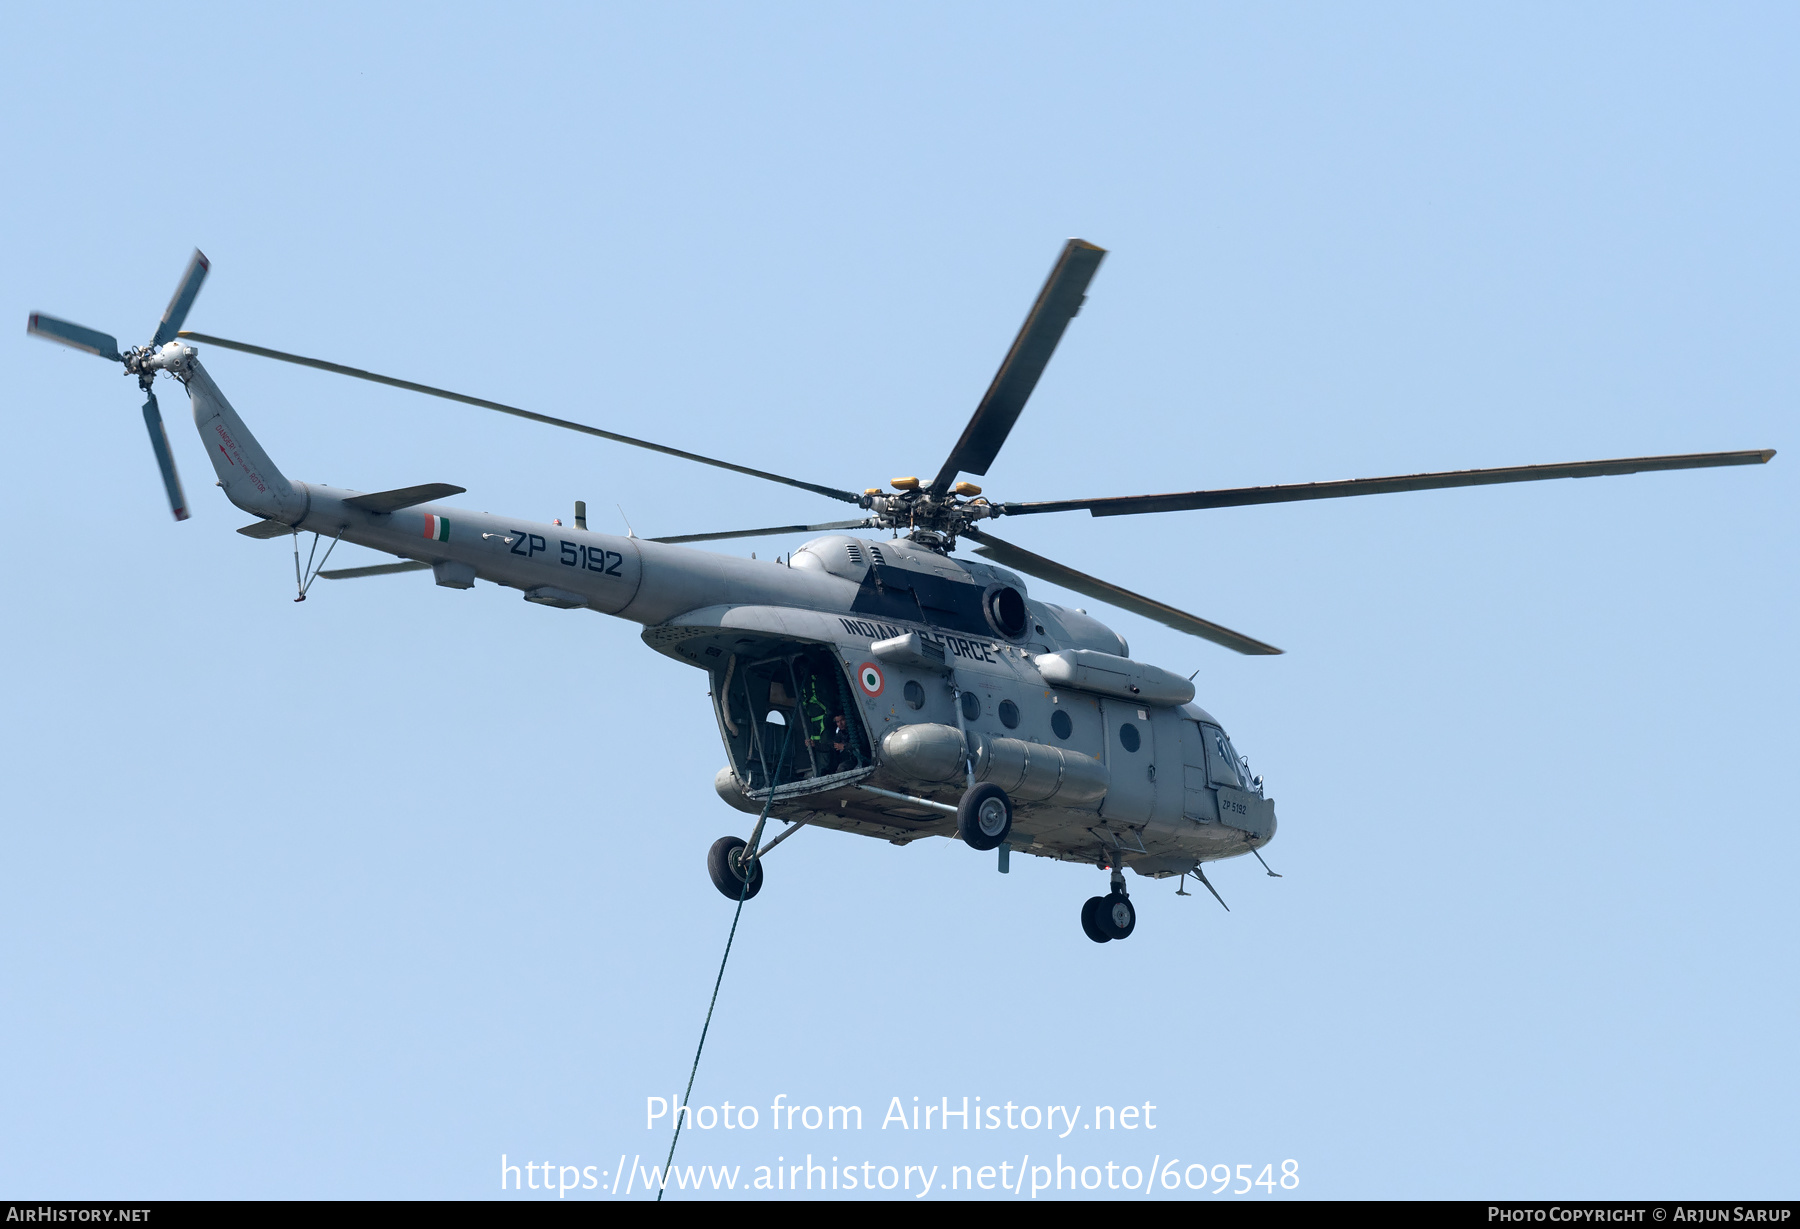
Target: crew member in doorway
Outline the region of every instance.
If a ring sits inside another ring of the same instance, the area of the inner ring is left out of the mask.
[[[834,759],[827,742],[830,723],[829,714],[830,710],[822,695],[817,675],[809,663],[802,658],[795,666],[795,675],[800,691],[800,717],[803,736],[817,775],[823,776],[832,772]]]
[[[831,728],[827,735],[829,749],[830,773],[851,771],[857,767],[857,761],[851,746],[851,734],[848,728],[846,717],[839,712],[831,717]]]

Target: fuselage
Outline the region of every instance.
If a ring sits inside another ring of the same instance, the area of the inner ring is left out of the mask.
[[[1021,577],[985,562],[955,558],[901,539],[880,542],[837,535],[812,540],[778,563],[429,503],[379,513],[355,505],[359,492],[288,480],[276,468],[196,360],[184,374],[201,434],[228,498],[263,521],[263,533],[310,532],[426,564],[440,587],[465,590],[480,580],[518,590],[533,604],[606,613],[642,625],[645,643],[675,660],[706,671],[728,763],[714,783],[721,797],[742,810],[882,837],[897,843],[956,831],[948,809],[972,782],[993,781],[1008,791],[1016,807],[1011,849],[1070,860],[1125,865],[1157,877],[1259,847],[1274,835],[1274,812],[1214,719],[1192,703],[1193,687],[1166,671],[1130,660],[1125,640],[1083,612],[1032,599]]]

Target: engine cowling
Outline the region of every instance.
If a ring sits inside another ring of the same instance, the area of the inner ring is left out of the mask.
[[[1196,692],[1192,682],[1160,667],[1090,650],[1075,649],[1037,655],[1033,660],[1041,676],[1051,685],[1162,706],[1180,706],[1192,701]]]

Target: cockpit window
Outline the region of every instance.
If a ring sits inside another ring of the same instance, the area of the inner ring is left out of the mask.
[[[1213,784],[1238,789],[1249,789],[1249,783],[1240,760],[1225,733],[1216,727],[1203,726],[1202,731],[1210,777]]]

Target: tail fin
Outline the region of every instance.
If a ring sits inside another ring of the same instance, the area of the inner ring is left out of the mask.
[[[262,517],[294,524],[304,515],[308,502],[304,491],[295,487],[279,470],[196,359],[188,361],[187,383],[196,425],[226,496],[239,508]]]

